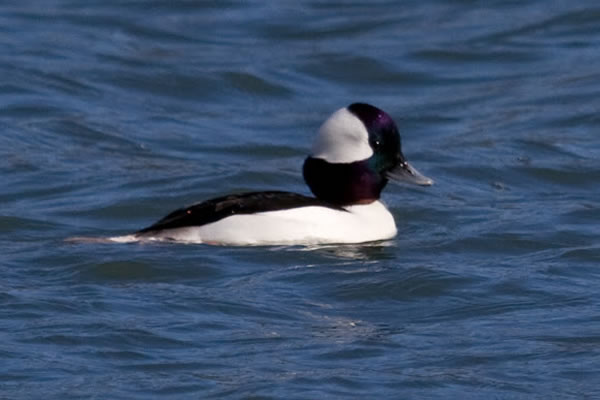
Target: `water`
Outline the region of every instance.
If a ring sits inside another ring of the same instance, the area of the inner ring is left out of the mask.
[[[47,1],[4,2],[0,7],[0,313],[0,398],[231,399],[446,398],[600,398],[599,208],[600,154],[600,9],[595,1],[506,1],[336,2],[271,2]],[[389,242],[360,246],[236,248],[170,244],[140,245],[73,244],[63,241],[70,236],[123,234],[148,225],[180,205],[236,191],[279,189],[307,193],[299,171],[316,128],[333,111],[354,101],[369,101],[390,113],[400,125],[405,153],[419,170],[437,181],[432,188],[389,186],[383,196],[399,223],[399,237]]]

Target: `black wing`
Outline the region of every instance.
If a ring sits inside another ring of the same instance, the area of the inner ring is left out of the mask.
[[[275,211],[308,206],[321,206],[343,211],[343,208],[315,198],[289,192],[275,191],[268,191],[264,192],[254,192],[229,195],[209,200],[180,209],[176,210],[154,224],[137,232],[138,233],[146,233],[166,229],[170,229],[194,226],[200,226],[211,223],[236,214],[248,214],[262,212]]]

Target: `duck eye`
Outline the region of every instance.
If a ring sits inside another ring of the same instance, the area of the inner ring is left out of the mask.
[[[381,142],[379,140],[375,140],[374,143],[374,148],[377,149],[381,146]]]

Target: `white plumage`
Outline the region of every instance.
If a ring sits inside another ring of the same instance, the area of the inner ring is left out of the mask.
[[[369,204],[345,207],[347,211],[335,210],[323,207],[302,207],[285,210],[243,215],[234,215],[206,225],[165,230],[141,238],[130,235],[111,238],[115,242],[150,241],[173,241],[191,243],[201,243],[227,245],[309,244],[328,243],[357,243],[388,239],[396,236],[396,227],[393,216],[379,200]]]
[[[364,124],[360,119],[345,108],[341,108],[335,112],[323,123],[315,140],[312,150],[312,156],[316,158],[322,159],[330,163],[349,163],[367,159],[373,155],[373,151],[369,144],[368,140],[369,136]]]

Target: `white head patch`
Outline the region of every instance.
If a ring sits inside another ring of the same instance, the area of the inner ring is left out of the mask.
[[[332,114],[323,124],[320,128],[312,150],[312,157],[322,159],[330,163],[349,163],[366,159],[373,155],[373,151],[368,140],[368,132],[361,120],[346,108],[341,108]]]

